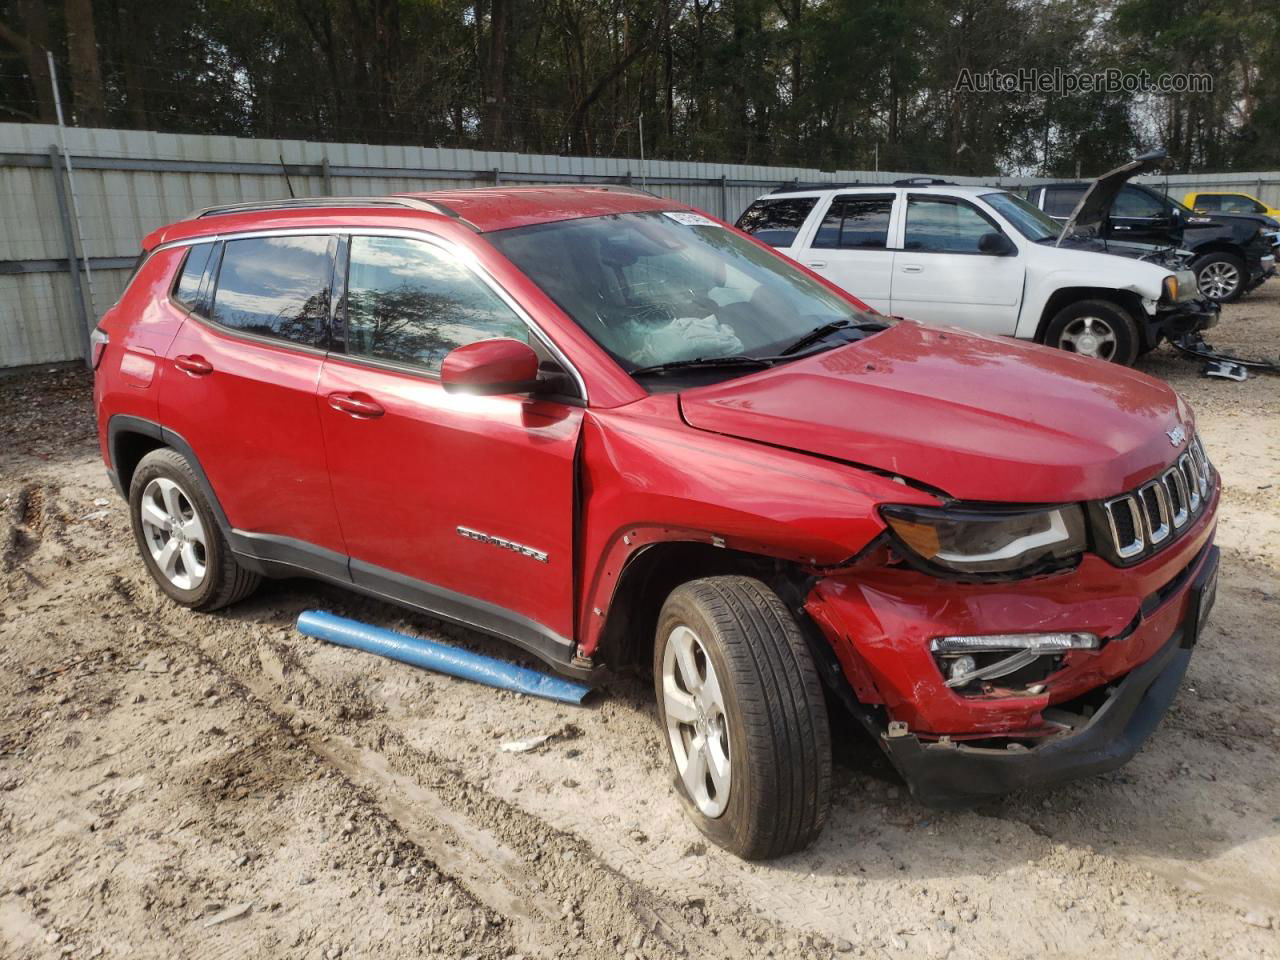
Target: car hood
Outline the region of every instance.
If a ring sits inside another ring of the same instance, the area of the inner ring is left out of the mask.
[[[1095,236],[1099,234],[1122,187],[1135,176],[1158,169],[1168,157],[1164,150],[1156,150],[1145,154],[1097,178],[1085,193],[1063,228],[1058,241],[1059,245],[1072,236]]]
[[[1181,426],[1189,438],[1194,423],[1190,411],[1168,385],[1133,370],[1040,347],[904,321],[885,331],[852,344],[731,381],[684,391],[679,398],[684,419],[695,428],[888,472],[969,501],[1043,503],[1096,499],[1134,488],[1173,460],[1180,450],[1167,433]]]

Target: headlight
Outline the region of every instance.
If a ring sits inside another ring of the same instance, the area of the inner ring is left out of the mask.
[[[1179,282],[1176,275],[1171,275],[1164,278],[1162,299],[1170,303],[1174,303],[1178,301]]]
[[[1086,531],[1083,511],[1079,505],[1071,504],[1047,509],[951,508],[926,508],[902,505],[883,505],[881,512],[899,546],[911,556],[934,568],[954,574],[969,575],[1022,573],[1030,574],[1060,568],[1073,560],[1086,549]]]

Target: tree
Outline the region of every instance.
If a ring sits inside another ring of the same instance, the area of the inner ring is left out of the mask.
[[[94,17],[93,0],[66,0],[65,9],[67,45],[74,114],[77,123],[87,126],[104,126],[106,114],[98,52],[97,33]]]

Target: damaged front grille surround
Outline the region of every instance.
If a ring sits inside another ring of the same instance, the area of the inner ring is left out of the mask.
[[[1099,551],[1121,565],[1127,565],[1146,558],[1176,540],[1200,513],[1212,494],[1212,470],[1198,438],[1194,438],[1176,462],[1154,479],[1127,493],[1102,501],[1091,512],[1102,515],[1098,540]]]

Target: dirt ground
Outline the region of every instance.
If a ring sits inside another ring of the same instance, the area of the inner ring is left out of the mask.
[[[768,864],[749,865],[705,844],[677,807],[646,679],[624,676],[577,709],[491,690],[307,639],[293,629],[298,612],[316,607],[519,660],[502,643],[306,580],[269,583],[246,603],[213,615],[192,614],[167,601],[148,578],[97,455],[87,377],[63,370],[0,380],[0,958],[195,957],[717,958],[905,957],[915,958],[1280,957],[1280,377],[1211,382],[1166,346],[1143,362],[1144,369],[1171,382],[1196,408],[1205,444],[1226,482],[1218,536],[1224,557],[1217,608],[1174,708],[1140,756],[1119,772],[968,812],[937,814],[918,805],[848,724],[838,728],[834,811],[824,834],[811,850]],[[1215,344],[1280,356],[1280,280],[1225,312]],[[536,752],[503,752],[503,742],[551,732],[557,736]]]

